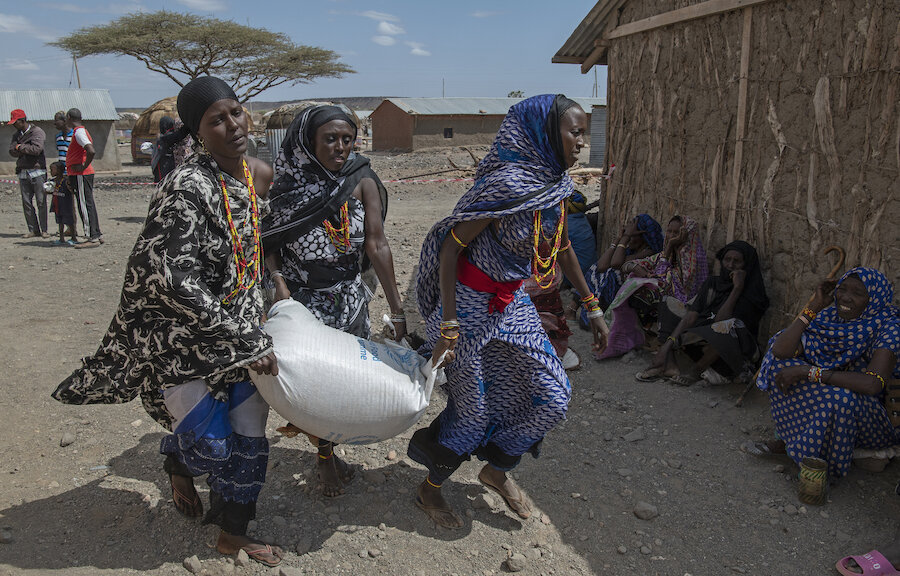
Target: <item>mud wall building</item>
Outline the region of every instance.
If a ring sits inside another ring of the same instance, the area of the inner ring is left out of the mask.
[[[372,126],[372,150],[377,151],[411,151],[432,147],[476,145],[488,145],[492,143],[503,119],[511,106],[521,100],[517,98],[387,98],[370,115]],[[592,106],[604,106],[604,99],[574,98],[587,113],[590,121]]]
[[[49,163],[57,158],[55,136],[58,131],[53,124],[54,115],[58,111],[66,111],[71,108],[77,108],[82,112],[83,122],[93,141],[96,153],[93,165],[96,171],[113,171],[121,169],[121,162],[118,154],[115,124],[119,117],[108,91],[100,89],[92,90],[71,90],[24,90],[0,91],[0,120],[4,121],[0,127],[0,175],[14,175],[16,158],[9,155],[8,148],[15,131],[15,127],[7,125],[12,109],[23,109],[29,121],[39,127],[46,133],[45,154]]]
[[[836,244],[846,249],[846,268],[864,264],[881,269],[900,289],[900,121],[900,11],[895,0],[600,0],[553,58],[554,62],[579,64],[584,74],[597,65],[608,65],[608,163],[617,167],[602,199],[600,244],[608,243],[627,216],[646,211],[662,219],[681,212],[701,222],[709,256],[730,239],[745,239],[759,250],[772,303],[767,327],[778,328],[800,309],[814,286],[828,273],[834,262],[822,256],[823,248]]]

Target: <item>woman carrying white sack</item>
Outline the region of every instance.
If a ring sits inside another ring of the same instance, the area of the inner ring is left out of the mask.
[[[387,206],[386,190],[365,157],[352,152],[358,129],[349,115],[336,106],[314,106],[302,111],[291,123],[275,162],[275,182],[270,193],[272,212],[262,221],[262,235],[267,268],[275,286],[275,301],[291,298],[301,303],[326,325],[365,339],[370,337],[368,303],[372,295],[362,279],[362,272],[371,265],[384,289],[396,338],[398,342],[406,333],[406,320],[396,282],[391,251],[383,227]],[[326,497],[340,496],[353,476],[353,469],[334,455],[334,443],[310,436],[311,441],[318,447],[318,478]],[[300,432],[290,424],[283,431],[289,435]]]

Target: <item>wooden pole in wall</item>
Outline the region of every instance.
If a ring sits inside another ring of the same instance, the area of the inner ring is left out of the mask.
[[[731,242],[734,238],[736,222],[736,215],[740,185],[740,180],[744,142],[746,131],[746,117],[748,82],[751,41],[752,7],[745,7],[743,11],[743,26],[737,115],[735,152],[731,187],[727,204],[728,217],[726,242]]]

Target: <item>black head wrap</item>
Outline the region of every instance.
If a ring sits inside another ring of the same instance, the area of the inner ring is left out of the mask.
[[[575,106],[579,106],[576,102],[561,94],[557,94],[550,109],[545,130],[549,139],[552,149],[555,154],[557,159],[564,170],[568,167],[568,161],[564,155],[561,132],[561,120],[566,111]]]
[[[744,286],[733,311],[734,316],[744,321],[750,331],[754,334],[758,333],[759,320],[770,305],[760,268],[758,256],[756,249],[746,242],[738,240],[730,243],[721,248],[716,254],[716,258],[721,262],[728,251],[737,251],[743,256],[746,275]],[[707,310],[696,310],[702,314],[707,313],[716,313],[728,297],[733,289],[733,284],[730,274],[723,268],[719,276],[711,277],[706,281],[709,289],[706,293],[702,290],[695,304]],[[700,300],[704,300],[705,306],[701,304]]]
[[[209,76],[194,79],[185,85],[181,90],[177,98],[177,109],[180,118],[191,135],[197,138],[197,134],[203,115],[210,106],[216,102],[227,99],[239,101],[232,88],[220,78]]]
[[[350,116],[337,106],[324,105],[315,107],[311,112],[307,120],[307,126],[305,127],[304,140],[303,144],[310,152],[314,152],[315,148],[314,143],[315,135],[318,129],[329,122],[336,120],[341,120],[346,122],[353,127],[355,140],[358,129],[355,123]]]

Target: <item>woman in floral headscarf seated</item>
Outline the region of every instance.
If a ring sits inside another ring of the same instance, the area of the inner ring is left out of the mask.
[[[660,252],[646,258],[625,262],[620,270],[629,276],[619,289],[606,311],[606,320],[610,330],[608,345],[601,353],[594,355],[599,360],[619,356],[642,345],[645,339],[642,325],[656,320],[658,305],[666,296],[672,296],[684,304],[694,298],[708,275],[708,267],[705,250],[700,240],[699,227],[695,221],[685,216],[674,216],[668,223],[664,244]]]
[[[882,273],[872,268],[858,267],[849,271],[835,284],[826,281],[819,285],[810,303],[791,325],[773,337],[763,361],[757,381],[758,388],[768,391],[775,428],[779,440],[750,445],[747,450],[754,454],[785,453],[798,463],[808,457],[823,459],[828,463],[828,475],[833,478],[846,476],[855,448],[878,449],[900,444],[900,429],[892,424],[883,402],[892,378],[898,378],[897,357],[900,352],[900,323],[897,309],[892,304],[894,288]]]

